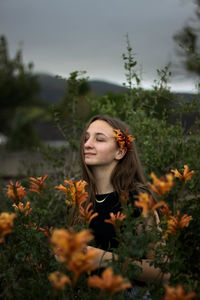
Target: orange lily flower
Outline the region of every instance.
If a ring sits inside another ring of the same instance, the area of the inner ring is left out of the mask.
[[[60,184],[60,185],[55,188],[62,191],[68,196],[70,193],[71,201],[66,201],[67,204],[74,205],[79,205],[87,200],[88,196],[88,194],[85,190],[85,186],[88,184],[85,181],[81,180],[74,183],[72,181],[68,180],[64,180],[64,184],[65,183],[69,185],[69,188],[64,186]]]
[[[115,129],[113,130],[115,134],[114,135],[115,138],[120,148],[124,149],[125,148],[130,149],[131,143],[132,143],[134,139],[131,135],[127,135],[127,131],[126,129],[126,133],[124,133],[119,129]]]
[[[16,215],[15,213],[10,214],[5,212],[4,212],[0,214],[0,242],[1,244],[4,240],[4,236],[7,234],[11,233],[12,231],[14,219],[15,219]]]
[[[79,211],[81,215],[77,217],[80,219],[82,219],[85,223],[90,224],[90,223],[94,217],[95,219],[96,215],[97,217],[98,215],[97,211],[96,213],[93,213],[93,209],[90,209],[92,205],[92,203],[89,203],[85,209],[83,208],[81,204],[80,203],[79,210]]]
[[[29,191],[31,192],[35,192],[39,194],[40,194],[41,190],[44,188],[45,184],[45,182],[44,182],[48,176],[47,174],[43,177],[38,177],[36,178],[30,177],[30,187]]]
[[[171,209],[170,211],[168,205],[164,202],[163,206],[165,207],[159,209],[163,215],[164,214],[168,219],[171,215],[172,213]]]
[[[53,226],[49,227],[51,228],[44,228],[40,227],[39,230],[44,232],[44,235],[48,237],[50,237],[52,234],[53,230]]]
[[[164,300],[189,300],[195,297],[196,295],[197,294],[193,292],[188,294],[185,294],[185,292],[182,286],[180,285],[179,285],[175,288],[171,287],[167,285],[165,285],[166,293],[163,299]]]
[[[135,206],[138,207],[142,208],[142,216],[146,218],[149,214],[153,214],[153,213],[158,207],[165,206],[165,202],[163,201],[161,201],[156,204],[152,196],[146,193],[139,193],[138,200],[139,198],[139,201],[135,201]]]
[[[126,215],[125,215],[119,211],[118,211],[116,215],[111,212],[110,215],[111,218],[109,219],[105,219],[104,222],[109,223],[111,223],[114,227],[119,228],[121,226],[122,222],[126,217]]]
[[[122,190],[120,195],[122,202],[126,204],[127,203],[129,202],[129,195],[126,191]]]
[[[67,284],[71,284],[71,281],[69,277],[62,273],[57,271],[50,273],[48,277],[49,281],[51,282],[55,289],[62,290],[64,290],[66,285]]]
[[[28,193],[24,190],[26,189],[22,186],[21,185],[18,181],[14,184],[11,180],[8,186],[7,184],[7,193],[8,197],[10,197],[17,203],[21,201],[21,199]]]
[[[149,184],[152,190],[153,191],[159,195],[159,196],[163,196],[165,193],[169,191],[174,184],[173,179],[173,175],[171,174],[166,174],[166,178],[162,177],[160,179],[156,177],[156,175],[152,172],[150,176],[151,176],[153,180],[153,184]]]
[[[30,202],[28,201],[24,207],[24,204],[21,202],[19,202],[17,206],[16,204],[11,205],[15,208],[16,212],[18,210],[22,212],[22,211],[26,211],[25,214],[26,216],[30,214],[32,210],[32,208],[30,206]]]
[[[94,259],[97,255],[99,252],[99,250],[97,249],[88,249],[86,253],[78,251],[73,253],[72,254],[68,262],[67,267],[70,270],[74,273],[73,284],[75,285],[81,273],[85,271],[92,271],[96,268]]]
[[[72,230],[58,229],[53,231],[51,238],[51,245],[52,243],[54,253],[55,253],[60,261],[65,261],[71,256],[73,252],[82,252],[87,245],[87,243],[93,239],[93,237],[89,230],[83,230],[80,232],[76,233]]]
[[[194,171],[190,171],[189,173],[189,167],[186,165],[184,165],[184,169],[183,176],[176,168],[175,170],[171,170],[171,172],[173,172],[175,177],[178,178],[186,183],[186,181],[190,180],[193,174],[195,174],[195,172]]]
[[[189,223],[192,219],[192,216],[187,216],[189,215],[185,214],[182,216],[180,216],[180,211],[178,211],[176,216],[169,216],[168,224],[168,228],[165,233],[165,238],[169,237],[168,236],[168,234],[170,234],[174,236],[176,235],[178,229],[181,228],[188,227]]]
[[[88,280],[88,285],[91,287],[96,287],[101,289],[107,292],[111,295],[112,295],[120,291],[122,291],[126,289],[131,287],[131,283],[120,275],[114,275],[111,267],[108,268],[103,271],[102,276],[102,277],[96,276],[98,275],[91,276]]]

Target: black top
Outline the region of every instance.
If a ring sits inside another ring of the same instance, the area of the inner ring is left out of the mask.
[[[96,247],[100,248],[104,250],[107,250],[111,248],[117,248],[118,244],[118,241],[116,240],[116,236],[114,228],[112,224],[104,222],[105,219],[110,219],[110,214],[112,211],[115,215],[118,211],[122,211],[121,203],[118,196],[117,192],[111,192],[113,193],[106,194],[96,195],[96,199],[101,201],[101,200],[105,199],[103,202],[99,203],[95,201],[95,203],[94,212],[98,212],[98,216],[91,220],[90,227],[92,230],[95,238],[96,246]],[[137,194],[136,192],[132,192],[131,194],[130,192],[130,200],[134,202],[134,198]],[[133,217],[137,217],[141,214],[138,208],[135,212]]]

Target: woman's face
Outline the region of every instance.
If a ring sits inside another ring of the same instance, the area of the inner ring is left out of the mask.
[[[105,121],[101,120],[97,120],[90,124],[86,132],[86,136],[84,146],[84,156],[86,164],[92,166],[115,166],[120,158],[121,159],[119,146],[118,148],[114,135],[113,128]]]

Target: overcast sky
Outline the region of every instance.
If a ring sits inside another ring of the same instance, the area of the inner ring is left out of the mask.
[[[68,77],[69,73],[76,70],[86,70],[90,79],[100,79],[121,84],[125,81],[122,56],[126,49],[126,33],[128,35],[138,62],[138,69],[142,75],[143,87],[150,87],[156,77],[156,69],[162,69],[171,60],[173,69],[175,65],[179,60],[176,55],[176,46],[172,36],[183,27],[194,14],[195,5],[192,0],[66,0],[0,0],[0,34],[5,35],[8,41],[11,57],[19,47],[19,43],[23,42],[23,54],[24,62],[34,62],[34,72],[45,72]],[[172,80],[172,88],[178,90],[195,91],[194,80],[190,80],[190,76],[178,77]]]

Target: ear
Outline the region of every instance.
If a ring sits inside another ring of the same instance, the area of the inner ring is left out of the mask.
[[[125,155],[127,151],[127,148],[118,148],[115,158],[117,160],[121,160]]]

